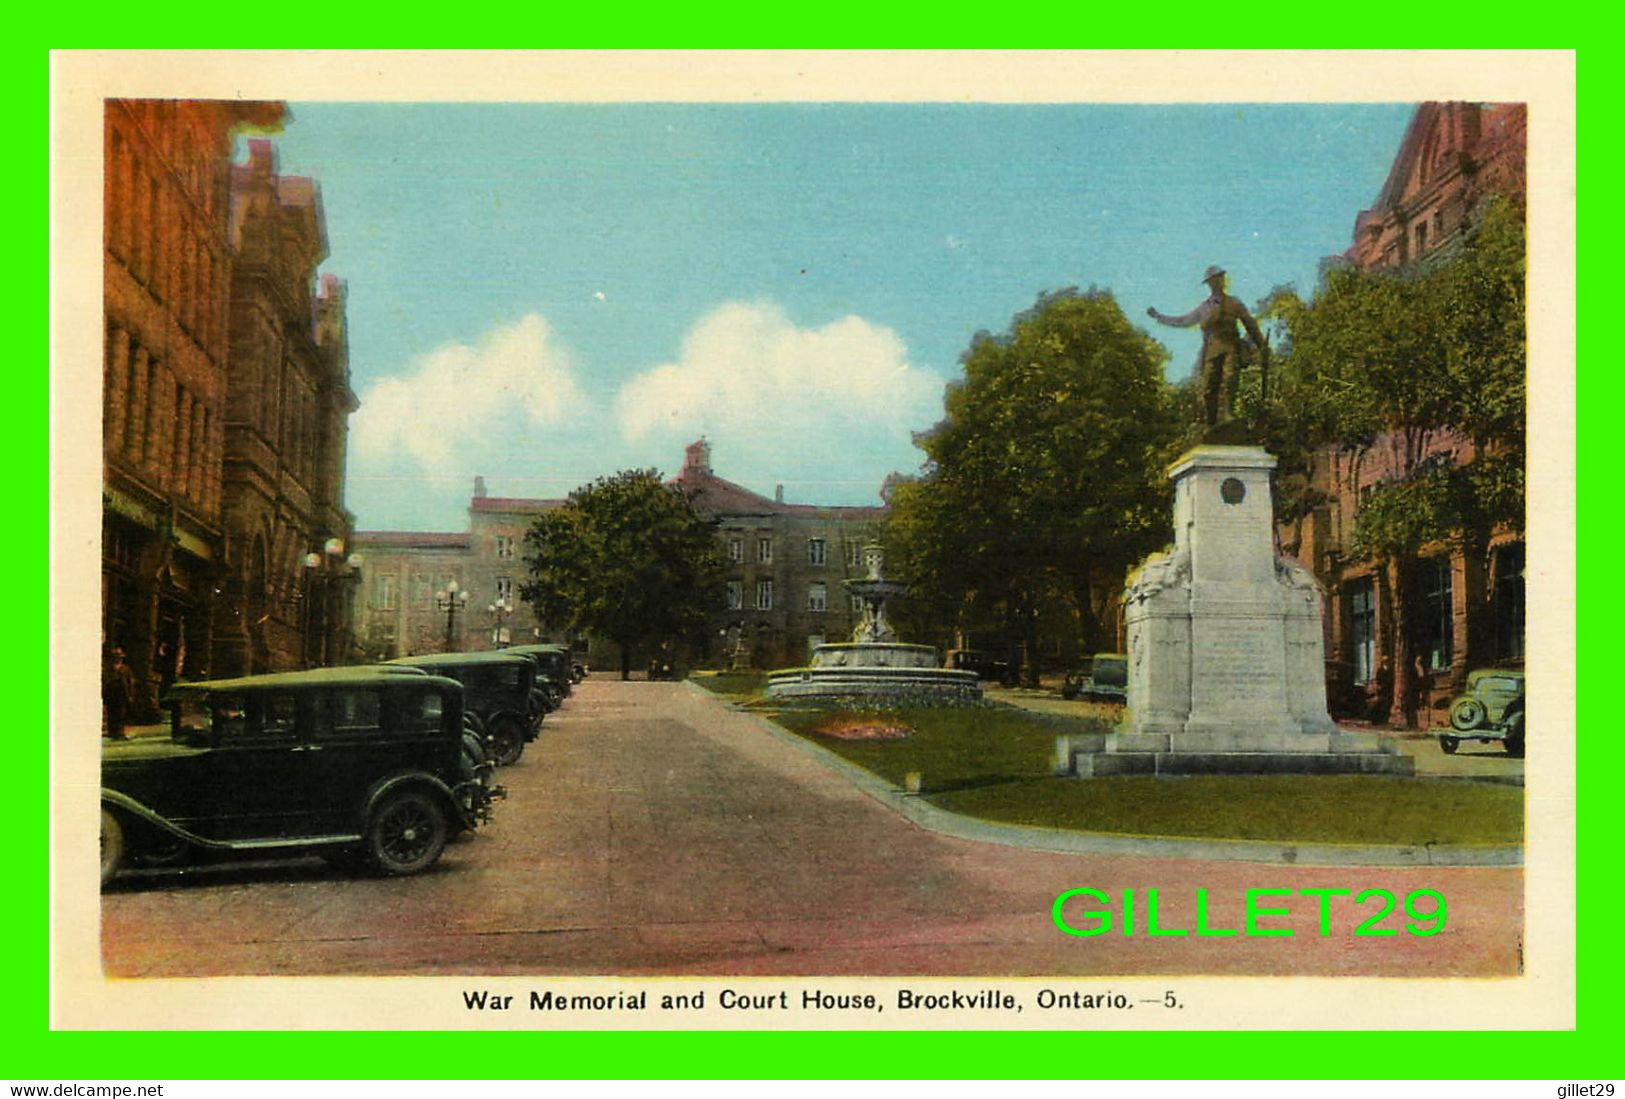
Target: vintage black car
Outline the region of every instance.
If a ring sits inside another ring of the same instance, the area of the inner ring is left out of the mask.
[[[484,652],[428,654],[398,658],[390,665],[422,668],[434,675],[455,679],[464,686],[464,705],[486,743],[489,757],[499,766],[509,766],[521,757],[526,743],[537,737],[543,715],[533,710],[531,701],[536,669],[532,660],[503,651]]]
[[[1110,703],[1126,703],[1127,659],[1126,654],[1112,653],[1099,653],[1091,659],[1088,670],[1068,673],[1060,690],[1063,698]]]
[[[981,650],[955,649],[946,654],[945,667],[976,672],[980,680],[997,682],[1003,686],[1014,687],[1018,681],[1018,667],[1009,661],[996,658],[991,654]]]
[[[102,764],[101,871],[104,884],[127,863],[162,865],[202,851],[265,854],[319,853],[340,864],[365,863],[385,874],[411,874],[436,862],[449,836],[488,821],[493,790],[484,769],[466,752],[462,732],[462,687],[451,679],[364,666],[178,684],[165,697],[171,735],[105,743]]]
[[[573,690],[574,677],[572,672],[570,651],[564,646],[559,644],[537,643],[510,646],[500,651],[524,656],[536,663],[538,685],[548,697],[550,710],[555,709]]]
[[[1441,747],[1446,754],[1455,754],[1463,740],[1500,741],[1508,755],[1522,758],[1525,752],[1525,720],[1524,716],[1525,674],[1522,670],[1480,669],[1468,673],[1464,694],[1453,701],[1449,711],[1450,731],[1439,736]]]

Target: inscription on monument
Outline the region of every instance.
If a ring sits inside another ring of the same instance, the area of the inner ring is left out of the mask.
[[[1222,690],[1226,688],[1252,689],[1278,681],[1281,673],[1279,661],[1270,657],[1272,634],[1279,628],[1277,623],[1255,620],[1221,619],[1202,623],[1197,655],[1201,676],[1205,684]]]

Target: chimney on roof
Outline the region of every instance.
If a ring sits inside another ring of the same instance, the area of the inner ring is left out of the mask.
[[[475,498],[484,498],[488,495],[484,477],[477,475],[474,480],[474,487],[473,494]]]
[[[269,140],[262,138],[252,138],[247,142],[249,155],[248,166],[255,175],[269,176],[275,173],[275,155],[273,143]]]
[[[708,441],[703,437],[685,448],[685,459],[683,469],[683,475],[710,475],[712,471],[710,461],[710,449]]]
[[[775,493],[775,503],[784,504],[784,487],[782,483],[776,484]]]

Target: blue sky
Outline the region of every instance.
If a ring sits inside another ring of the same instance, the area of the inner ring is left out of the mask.
[[[543,105],[296,103],[278,145],[280,171],[320,181],[332,254],[321,269],[348,281],[352,381],[363,405],[352,419],[347,502],[362,529],[464,529],[473,476],[484,475],[492,495],[553,496],[615,469],[650,466],[675,473],[685,443],[706,434],[718,473],[767,493],[781,483],[792,502],[870,504],[889,471],[915,472],[920,458],[909,437],[940,417],[942,389],[975,331],[1001,331],[1042,292],[1072,285],[1110,289],[1128,314],[1170,349],[1169,377],[1187,374],[1196,354],[1195,334],[1151,325],[1145,307],[1184,313],[1205,295],[1199,276],[1210,262],[1230,270],[1233,292],[1251,304],[1282,283],[1312,291],[1319,260],[1347,248],[1355,215],[1376,198],[1412,110],[1411,104],[1267,105]]]

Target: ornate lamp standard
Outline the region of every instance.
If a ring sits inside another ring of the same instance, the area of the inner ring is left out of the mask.
[[[510,640],[510,634],[508,629],[504,624],[505,617],[512,612],[514,608],[511,598],[500,597],[487,607],[487,611],[493,618],[492,642],[493,646],[499,646],[507,644]]]
[[[307,601],[303,661],[306,666],[327,666],[335,663],[336,633],[332,624],[345,622],[347,618],[343,608],[334,609],[334,593],[339,581],[353,582],[359,580],[363,563],[361,554],[345,555],[345,544],[342,538],[333,537],[326,540],[321,552],[312,551],[304,556],[303,563],[307,589],[313,596]],[[311,639],[312,633],[320,633],[313,662]]]
[[[436,601],[439,609],[445,611],[447,616],[445,646],[446,653],[456,651],[455,644],[454,621],[457,610],[466,607],[469,599],[469,592],[460,589],[458,582],[454,579],[449,582],[447,588],[436,593]]]

